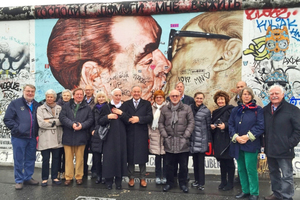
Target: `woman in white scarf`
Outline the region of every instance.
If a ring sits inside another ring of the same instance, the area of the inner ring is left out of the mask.
[[[149,125],[149,136],[150,142],[149,149],[150,153],[155,155],[155,168],[156,180],[156,184],[165,184],[166,182],[165,153],[163,143],[163,138],[160,134],[158,128],[158,122],[160,117],[161,109],[166,103],[165,100],[165,95],[163,91],[159,90],[153,93],[153,96],[154,102],[152,106],[153,114],[153,120],[152,124]]]

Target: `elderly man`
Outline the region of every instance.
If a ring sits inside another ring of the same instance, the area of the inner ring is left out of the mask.
[[[95,105],[94,96],[94,90],[92,86],[91,85],[87,85],[85,88],[85,95],[84,99],[91,109],[92,110]],[[90,136],[90,132],[88,135],[88,138],[84,153],[84,176],[87,177],[88,175],[88,155],[90,147],[90,141],[91,137]],[[91,169],[92,173],[92,178],[96,178],[97,176],[97,175],[94,168],[95,168],[93,164]]]
[[[271,102],[264,108],[265,128],[265,147],[270,174],[271,183],[273,194],[264,198],[267,200],[287,199],[291,200],[294,194],[294,189],[293,172],[292,161],[295,156],[294,147],[300,142],[300,109],[284,100],[284,91],[282,87],[278,85],[272,85],[269,90],[269,97]]]
[[[239,81],[236,85],[236,96],[235,96],[232,98],[231,99],[229,103],[229,105],[237,106],[238,105],[237,102],[238,102],[240,98],[238,94],[239,94],[239,93],[243,88],[247,87],[247,86],[246,82],[242,81]],[[255,95],[254,98],[255,101],[256,99],[256,104],[262,107],[264,107],[263,103],[260,98]]]
[[[39,105],[34,99],[36,89],[34,85],[26,84],[23,88],[23,95],[22,97],[12,101],[9,105],[7,109],[3,120],[5,124],[11,131],[11,141],[13,149],[14,167],[15,183],[16,181],[15,189],[19,190],[23,188],[23,184],[36,185],[40,183],[33,179],[32,176],[34,172],[34,169],[36,157],[36,137],[38,133],[38,126],[36,116],[36,112]]]
[[[187,105],[192,105],[194,102],[194,98],[193,98],[189,96],[184,94],[184,90],[185,88],[183,82],[177,82],[176,86],[175,84],[175,89],[180,92],[180,99],[182,102],[183,103]],[[170,101],[170,97],[167,97],[167,100]]]
[[[174,185],[174,174],[175,166],[179,164],[180,165],[179,176],[178,176],[180,188],[186,193],[189,191],[187,184],[188,163],[189,149],[189,139],[193,131],[195,122],[194,121],[193,113],[190,106],[184,104],[180,101],[181,93],[177,90],[172,90],[170,94],[170,104],[161,108],[161,113],[159,121],[159,130],[161,134],[164,138],[164,148],[166,152],[166,167],[167,175],[166,173],[167,183],[163,189],[164,193],[171,189]]]
[[[166,79],[166,75],[171,69],[171,64],[158,48],[160,42],[161,32],[161,28],[151,16],[112,16],[114,17],[75,19],[77,18],[63,19],[59,19],[53,29],[48,43],[47,54],[51,70],[54,76],[62,86],[69,89],[73,89],[77,87],[85,87],[90,84],[96,92],[103,91],[110,97],[112,89],[119,88],[122,90],[122,100],[125,101],[131,99],[131,87],[138,84],[142,89],[142,98],[146,100],[151,100],[153,92],[160,89],[164,86]],[[62,76],[62,74],[68,74],[68,76]]]
[[[151,103],[148,101],[141,98],[142,92],[141,87],[137,86],[133,86],[131,92],[133,99],[126,101],[123,105],[123,112],[130,116],[129,123],[130,123],[127,127],[127,154],[128,166],[129,186],[132,187],[134,186],[134,170],[135,164],[139,164],[140,172],[140,186],[144,187],[148,186],[145,180],[146,170],[146,164],[148,161],[148,124],[152,123],[153,117]]]
[[[84,92],[82,88],[76,88],[73,92],[73,98],[62,107],[62,110],[59,116],[59,119],[64,126],[63,129],[63,135],[62,142],[64,146],[65,154],[65,178],[66,180],[64,184],[67,186],[71,184],[71,180],[73,180],[74,172],[74,167],[73,163],[74,153],[76,158],[75,175],[76,183],[81,186],[82,182],[82,178],[84,174],[84,162],[83,164],[84,156],[84,152],[87,141],[90,127],[93,123],[93,115],[91,109],[84,100]]]

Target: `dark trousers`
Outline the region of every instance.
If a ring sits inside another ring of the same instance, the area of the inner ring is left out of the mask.
[[[205,186],[205,153],[194,153],[193,156],[193,163],[194,171],[195,181],[198,181],[198,184],[203,186],[204,184]]]
[[[174,174],[175,166],[179,164],[179,172],[178,176],[179,184],[180,186],[188,184],[187,183],[188,164],[188,160],[189,152],[180,153],[176,154],[166,152],[166,169],[167,171],[166,176],[167,180],[167,184],[173,186],[174,184]]]
[[[111,186],[113,183],[114,178],[115,178],[115,183],[117,187],[120,186],[121,186],[122,181],[122,177],[113,177],[111,178],[105,178],[105,182],[107,186]]]
[[[162,178],[160,177],[166,178],[166,168],[165,163],[166,165],[165,156],[166,155],[155,155],[155,173],[157,178]]]
[[[58,172],[62,172],[61,173],[65,172],[65,156],[64,149],[63,147],[58,149],[60,149],[59,155],[58,168]]]
[[[58,148],[56,149],[50,149],[42,150],[41,153],[43,158],[42,161],[42,180],[48,180],[49,176],[49,168],[50,152],[52,155],[51,172],[51,179],[55,179],[57,178],[59,162],[60,149]]]
[[[233,186],[234,177],[235,171],[235,167],[234,160],[232,159],[219,159],[220,163],[221,181],[221,182],[224,186],[228,184],[229,186]]]
[[[131,180],[132,179],[134,178],[134,173],[135,165],[133,164],[129,164],[129,162],[127,167],[128,171],[128,176]],[[140,173],[140,177],[139,178],[141,179],[145,179],[146,173],[146,164],[139,164]]]
[[[294,187],[293,174],[292,159],[290,158],[282,159],[276,158],[272,158],[268,157],[268,161],[267,159],[270,175],[272,190],[275,196],[279,198],[287,199],[291,199],[294,195]]]
[[[102,153],[95,153],[94,151],[93,156],[93,166],[95,167],[95,171],[98,177],[102,177]]]
[[[19,138],[11,136],[11,141],[13,149],[14,166],[14,170],[15,182],[18,183],[23,183],[23,181],[26,181],[31,179],[34,172],[34,169],[36,157],[36,145],[37,143],[36,138]]]

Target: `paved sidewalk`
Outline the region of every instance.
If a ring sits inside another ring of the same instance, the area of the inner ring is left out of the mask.
[[[132,200],[160,200],[158,199],[167,200],[197,200],[201,199],[206,200],[235,200],[234,196],[241,191],[240,187],[237,183],[233,190],[224,192],[217,189],[220,183],[220,179],[219,175],[207,175],[206,178],[205,191],[200,191],[191,187],[190,183],[193,181],[193,174],[190,174],[191,181],[189,183],[190,190],[188,194],[183,193],[178,186],[168,192],[162,192],[163,186],[155,184],[154,172],[149,173],[146,180],[147,180],[148,184],[147,188],[142,188],[139,186],[138,179],[136,179],[136,185],[130,189],[127,183],[128,181],[127,177],[123,179],[123,190],[116,190],[114,185],[112,190],[107,190],[104,184],[94,184],[95,180],[89,177],[83,180],[84,181],[83,185],[77,186],[74,180],[71,186],[58,185],[52,185],[52,183],[49,179],[47,187],[35,186],[29,186],[25,185],[23,190],[16,191],[14,187],[15,185],[14,180],[13,167],[0,166],[0,200],[37,200],[41,199],[46,200],[105,200],[113,199]],[[269,179],[260,178],[260,200],[271,193]],[[300,186],[300,179],[295,179],[295,188],[296,186],[294,200],[300,200],[300,188],[296,187],[298,183]],[[41,182],[41,168],[36,168],[33,178]]]

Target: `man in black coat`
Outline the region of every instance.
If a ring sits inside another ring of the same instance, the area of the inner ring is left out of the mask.
[[[151,123],[153,119],[152,109],[151,104],[149,101],[141,99],[142,89],[138,86],[134,86],[132,89],[131,94],[133,98],[127,101],[123,105],[123,110],[129,117],[129,123],[130,123],[127,127],[127,154],[128,166],[129,186],[134,187],[134,170],[135,164],[139,164],[140,172],[140,181],[141,179],[140,186],[144,187],[148,186],[145,180],[146,168],[146,164],[148,161],[148,128],[147,124]]]
[[[180,92],[181,99],[180,97],[180,99],[182,102],[183,103],[187,105],[190,105],[194,104],[194,98],[193,98],[189,96],[184,94],[184,86],[183,82],[179,81],[181,82],[179,82],[175,85],[175,89]],[[167,97],[167,99],[170,103],[170,97]]]
[[[88,134],[93,123],[93,114],[90,107],[88,105],[84,100],[84,92],[82,88],[76,88],[73,92],[73,99],[72,99],[62,107],[62,110],[60,114],[59,119],[64,126],[63,129],[63,135],[62,142],[64,146],[65,156],[65,185],[67,186],[71,184],[71,180],[73,180],[74,172],[73,159],[75,154],[76,159],[75,174],[76,183],[81,186],[82,182],[82,178],[84,174],[84,162],[83,164],[84,156],[84,152],[87,141]]]
[[[295,157],[294,148],[300,142],[300,109],[284,100],[284,91],[282,87],[278,85],[275,85],[270,87],[269,93],[271,102],[264,108],[265,128],[265,147],[268,163],[273,194],[264,198],[267,200],[292,199],[294,192],[293,170],[292,163],[293,158]]]

